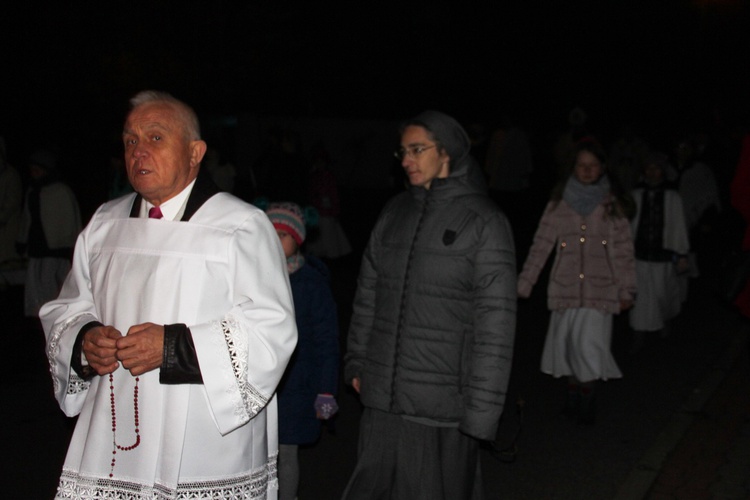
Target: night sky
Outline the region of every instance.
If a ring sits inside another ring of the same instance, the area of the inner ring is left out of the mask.
[[[18,3],[1,18],[3,98],[0,102],[0,129],[17,164],[38,144],[52,145],[85,163],[104,157],[118,140],[128,97],[145,88],[165,89],[194,106],[201,117],[245,114],[400,119],[430,107],[440,109],[464,119],[493,119],[506,112],[534,132],[565,127],[568,111],[574,106],[584,107],[594,128],[610,134],[626,121],[648,133],[711,121],[715,109],[734,126],[747,120],[750,98],[747,71],[750,49],[749,9],[739,0],[702,1],[484,2],[481,7],[465,2],[384,5],[378,2],[351,2],[334,7],[322,2],[305,2],[302,6],[285,2],[232,2],[220,1],[87,2]]]

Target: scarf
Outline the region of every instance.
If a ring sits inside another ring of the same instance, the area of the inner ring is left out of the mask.
[[[596,183],[586,185],[577,180],[575,176],[571,176],[567,182],[562,197],[573,209],[577,213],[584,216],[588,215],[593,212],[596,207],[603,202],[610,191],[610,182],[604,173]]]
[[[289,275],[293,274],[295,272],[301,268],[305,263],[305,259],[303,255],[299,252],[298,252],[293,255],[287,259],[287,267]]]

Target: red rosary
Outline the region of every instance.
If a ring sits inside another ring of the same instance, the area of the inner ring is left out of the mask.
[[[116,411],[113,376],[111,372],[109,375],[110,389],[111,414],[112,420],[113,444],[111,467],[109,477],[113,477],[113,473],[116,461],[116,456],[117,450],[126,451],[132,450],[139,446],[141,441],[139,426],[138,390],[139,377],[135,377],[135,384],[133,392],[134,410],[134,422],[136,439],[134,444],[127,446],[122,446],[117,444],[116,433]]]

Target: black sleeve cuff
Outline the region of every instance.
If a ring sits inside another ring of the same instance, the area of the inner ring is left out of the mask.
[[[159,376],[160,383],[169,385],[180,384],[202,384],[203,382],[198,361],[197,355],[191,333],[185,324],[164,325],[164,341],[163,360]]]
[[[82,361],[82,345],[84,336],[87,331],[95,327],[104,326],[103,324],[97,321],[93,321],[88,323],[87,323],[80,329],[73,347],[71,358],[71,367],[78,376],[84,380],[89,380],[96,374],[95,370],[89,365],[83,366]]]

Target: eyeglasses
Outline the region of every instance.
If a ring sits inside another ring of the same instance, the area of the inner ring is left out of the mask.
[[[418,145],[416,146],[410,146],[405,148],[401,148],[395,151],[394,155],[397,159],[402,160],[406,157],[413,159],[415,159],[427,150],[437,147],[434,143],[433,145],[427,146]]]

